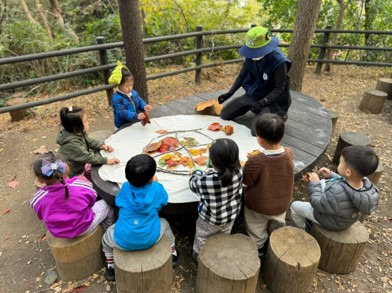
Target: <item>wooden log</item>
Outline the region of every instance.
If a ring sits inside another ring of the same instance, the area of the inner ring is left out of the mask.
[[[379,114],[382,112],[383,106],[387,97],[387,95],[385,92],[377,90],[366,90],[364,93],[363,97],[359,106],[360,111],[368,112],[374,114]]]
[[[260,263],[256,246],[254,242],[249,237],[242,234],[237,234],[229,235],[221,233],[209,238],[203,248],[199,255],[196,285],[196,292],[201,293],[210,293],[223,292],[228,293],[240,292],[247,293],[256,292]]]
[[[373,174],[367,176],[370,181],[374,184],[377,185],[383,173],[384,168],[381,162],[380,161],[376,170]]]
[[[320,257],[320,248],[315,239],[310,235],[301,229],[287,226],[273,232],[270,237],[263,270],[264,280],[270,290],[275,293],[282,292],[299,293],[308,292],[312,284],[316,272]]]
[[[167,238],[164,235],[159,242],[147,250],[139,251],[125,251],[117,249],[114,249],[114,258],[116,282],[116,289],[118,293],[130,292],[141,293],[155,292],[158,293],[165,293],[170,292],[170,290],[173,278],[172,259],[170,244]]]
[[[334,132],[336,127],[337,121],[339,117],[339,113],[333,111],[329,111],[330,115],[331,115],[332,125],[333,126],[332,133]]]
[[[104,263],[104,256],[102,250],[102,244],[101,244],[103,233],[103,228],[99,225],[96,229],[87,235],[71,239],[60,238],[56,238],[48,232],[46,238],[56,263],[56,268],[60,279],[66,281],[82,279],[91,275],[103,267]]]
[[[9,111],[11,117],[11,121],[14,122],[22,120],[27,116],[27,109],[21,109],[19,110]],[[7,106],[10,106],[22,104],[26,101],[22,98],[13,98],[7,101]]]
[[[321,251],[321,257],[318,268],[329,273],[346,274],[353,272],[369,238],[368,232],[366,228],[362,223],[356,221],[349,229],[342,231],[329,231],[316,224],[313,225],[312,234],[320,245]]]
[[[102,141],[104,141],[103,142],[113,134],[113,132],[106,130],[101,130],[97,131],[89,133],[89,137],[90,137],[97,140]]]
[[[391,100],[392,98],[392,78],[380,78],[377,83],[376,90],[378,90],[387,93],[387,99]]]
[[[339,163],[340,157],[342,149],[348,146],[357,145],[361,145],[368,146],[372,143],[371,142],[370,138],[363,134],[355,132],[344,132],[339,135],[339,137],[338,142],[333,159],[333,161],[337,166]]]

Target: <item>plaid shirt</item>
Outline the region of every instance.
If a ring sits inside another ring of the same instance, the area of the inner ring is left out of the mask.
[[[213,225],[221,225],[226,223],[233,222],[239,213],[240,212],[243,189],[242,181],[243,177],[242,169],[240,169],[234,174],[232,184],[226,187],[222,187],[217,172],[213,171],[208,172],[202,175],[193,174],[190,178],[189,182],[190,188],[193,192],[200,196],[200,200],[198,210],[200,218]]]

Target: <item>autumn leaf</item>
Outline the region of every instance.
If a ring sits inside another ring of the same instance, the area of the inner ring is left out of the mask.
[[[159,134],[164,134],[168,133],[168,131],[163,129],[155,131],[155,132]]]
[[[199,156],[201,157],[196,157],[198,158],[194,159],[194,161],[197,165],[202,166],[206,165],[207,161],[208,161],[208,157],[206,156]]]
[[[48,152],[47,148],[45,147],[47,146],[41,145],[39,148],[33,151],[35,155],[36,154],[43,154]]]
[[[190,154],[193,156],[198,156],[206,152],[207,152],[207,148],[203,148],[199,149],[189,149]]]
[[[260,154],[260,151],[258,150],[253,150],[253,151],[247,154],[248,159],[249,158],[256,155]]]
[[[81,292],[85,290],[90,286],[82,285],[80,286],[78,286],[71,290],[73,291],[70,292],[77,293]]]
[[[217,101],[214,105],[214,110],[217,115],[220,115],[223,108],[223,105],[218,103]]]
[[[216,122],[212,123],[210,126],[209,124],[208,130],[215,131],[219,131],[221,128],[221,126],[219,122]]]
[[[11,209],[3,209],[3,211],[2,215],[3,215],[7,214],[11,212]]]
[[[158,141],[160,142],[152,143],[148,145],[147,146],[144,151],[146,153],[151,153],[156,151],[160,148],[162,144],[162,140]]]
[[[195,109],[199,112],[207,109],[208,108],[213,107],[214,111],[217,115],[220,115],[221,111],[222,111],[223,105],[219,104],[220,103],[216,100],[218,99],[213,99],[206,101],[196,104]]]
[[[223,127],[222,126],[222,131],[226,133],[228,135],[230,135],[234,133],[234,128],[232,126],[228,125],[227,125]]]
[[[19,186],[19,182],[18,182],[14,180],[15,181],[12,181],[8,182],[7,186],[14,189],[18,186]]]
[[[38,242],[41,242],[46,239],[46,234],[41,235],[38,239]]]
[[[149,115],[147,111],[142,112],[144,113],[145,117],[141,122],[142,126],[144,126],[148,123],[152,123],[150,122],[150,118]]]

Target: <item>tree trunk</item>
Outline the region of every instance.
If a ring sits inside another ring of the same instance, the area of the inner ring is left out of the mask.
[[[342,27],[343,20],[344,16],[345,9],[346,9],[348,5],[350,0],[348,0],[346,4],[345,5],[344,0],[337,0],[337,1],[339,5],[339,12],[338,17],[335,28],[336,30],[340,30]],[[338,35],[336,32],[334,35],[333,33],[332,44],[332,45],[336,45],[337,43]],[[327,59],[330,60],[333,58],[333,49],[329,49],[328,52]],[[329,72],[331,69],[332,64],[328,63],[326,63],[325,67],[325,71]]]
[[[290,44],[288,57],[292,62],[290,73],[291,83],[291,90],[301,91],[302,87],[302,82],[304,77],[306,64],[310,49],[310,47],[321,5],[322,0],[301,0],[299,3],[291,44]]]
[[[39,25],[37,21],[33,18],[27,5],[25,1],[26,0],[20,0],[21,5],[28,19],[33,23]]]
[[[71,37],[78,43],[79,42],[79,38],[69,25],[65,25],[60,6],[57,0],[50,0],[50,2],[52,10],[54,16],[57,20],[58,23],[61,28],[66,30]]]
[[[49,38],[51,40],[53,40],[53,35],[46,16],[44,10],[43,12],[43,7],[41,1],[39,0],[35,0],[35,4],[37,11],[39,14],[46,30]]]
[[[123,39],[127,66],[135,77],[134,87],[135,89],[148,104],[148,92],[146,78],[146,73],[144,61],[143,46],[141,31],[141,20],[138,0],[119,0],[118,2],[120,15]]]

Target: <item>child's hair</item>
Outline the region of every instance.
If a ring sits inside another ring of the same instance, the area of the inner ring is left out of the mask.
[[[135,187],[141,187],[147,184],[153,177],[156,171],[156,163],[154,159],[150,156],[145,154],[140,154],[133,157],[127,162],[125,170],[126,179]]]
[[[359,176],[364,177],[374,173],[378,167],[379,159],[377,155],[374,150],[370,147],[366,146],[354,145],[356,146],[351,146],[345,147],[342,151],[341,155],[344,159],[347,164],[354,169],[354,170]]]
[[[60,117],[62,126],[69,132],[74,133],[82,133],[84,130],[83,120],[83,116],[85,112],[82,108],[78,107],[74,107],[70,106],[72,107],[62,107],[60,110]]]
[[[63,177],[66,171],[66,165],[60,156],[56,155],[52,152],[48,152],[39,156],[33,163],[33,168],[35,175],[43,181],[48,185],[50,185],[60,181],[64,185],[65,189],[65,199],[69,199],[69,192]]]
[[[123,85],[124,84],[129,80],[133,80],[133,76],[131,72],[125,69],[120,70],[122,71],[122,77],[119,85]]]
[[[255,130],[257,135],[265,140],[270,143],[279,143],[283,137],[285,128],[283,119],[277,114],[268,113],[263,115],[256,121]]]
[[[222,187],[225,187],[231,184],[234,173],[240,168],[239,155],[239,149],[237,145],[232,139],[218,139],[213,142],[209,150],[209,155],[211,163],[218,172],[219,178],[221,182]]]

